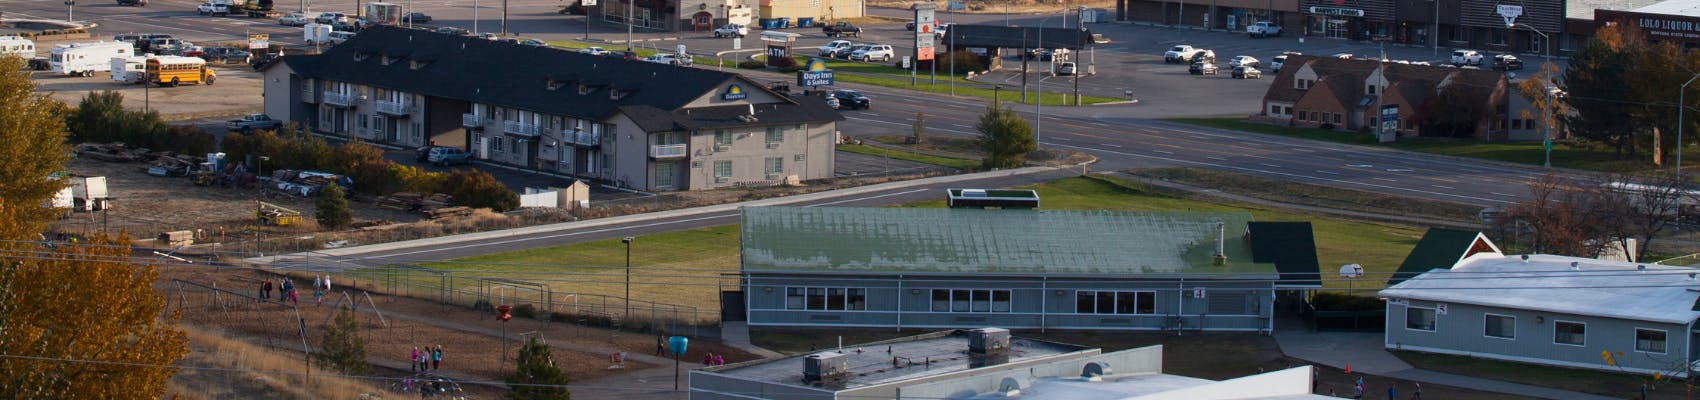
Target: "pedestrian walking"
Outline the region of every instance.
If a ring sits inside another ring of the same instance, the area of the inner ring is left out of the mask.
[[[442,352],[441,347],[439,344],[432,354],[432,370],[439,370],[442,357]]]
[[[1413,382],[1414,387],[1412,400],[1422,400],[1422,391],[1421,387],[1420,382]]]
[[[264,280],[262,284],[261,297],[263,299],[269,299],[271,293],[273,289],[273,283],[269,278]]]
[[[658,334],[656,341],[656,349],[655,356],[663,356],[665,349],[665,336]]]
[[[1396,383],[1389,383],[1387,391],[1388,400],[1398,400],[1397,394]]]
[[[410,362],[410,371],[417,372],[419,371],[418,367],[419,367],[418,361],[420,356],[420,352],[418,347],[413,347],[410,354],[409,358]]]
[[[331,278],[329,274],[325,274],[323,281],[324,290],[328,293],[332,291]]]
[[[1355,384],[1354,386],[1352,399],[1362,399],[1365,393],[1365,387],[1363,383],[1361,376]]]

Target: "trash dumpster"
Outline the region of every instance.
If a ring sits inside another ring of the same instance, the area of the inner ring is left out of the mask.
[[[788,28],[792,27],[791,22],[791,18],[787,17],[779,18],[777,24],[778,28]]]
[[[812,27],[813,25],[814,18],[799,18],[797,21],[797,27],[804,28]]]
[[[759,22],[762,29],[777,29],[779,20],[775,19],[760,19]]]

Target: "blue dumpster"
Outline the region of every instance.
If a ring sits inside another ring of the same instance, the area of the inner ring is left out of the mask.
[[[779,20],[775,19],[760,19],[759,22],[762,29],[777,29]]]
[[[792,26],[790,22],[791,22],[791,18],[787,17],[782,18],[778,18],[778,28],[789,28]]]
[[[797,22],[797,27],[804,28],[813,27],[813,18],[799,18]]]

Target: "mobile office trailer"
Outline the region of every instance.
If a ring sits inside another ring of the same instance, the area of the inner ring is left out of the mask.
[[[402,7],[396,4],[381,2],[370,2],[365,4],[364,15],[361,17],[371,24],[382,25],[399,25],[402,15]]]
[[[0,56],[9,55],[15,55],[28,60],[36,57],[36,51],[35,44],[32,40],[16,36],[0,36]]]
[[[50,53],[50,69],[55,72],[67,75],[93,76],[94,72],[106,72],[111,70],[111,59],[117,57],[129,57],[133,55],[135,50],[132,44],[120,42],[104,42],[63,44],[55,46]]]
[[[111,59],[110,74],[112,81],[131,84],[144,82],[146,77],[145,64],[146,60],[152,57],[144,56],[137,57],[115,57]]]

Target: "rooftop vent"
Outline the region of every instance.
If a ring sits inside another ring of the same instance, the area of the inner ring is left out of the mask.
[[[1570,263],[1570,266],[1573,271],[1579,271],[1579,262],[1574,262],[1574,261]]]
[[[804,357],[804,383],[814,385],[842,386],[849,373],[848,366],[848,355],[837,352],[822,352]]]
[[[969,353],[975,355],[999,355],[1007,353],[1010,343],[1011,336],[1007,329],[999,328],[981,328],[968,331],[969,345]]]
[[[1524,264],[1527,264],[1529,261],[1529,255],[1525,254],[1523,255],[1521,255],[1521,259]]]

